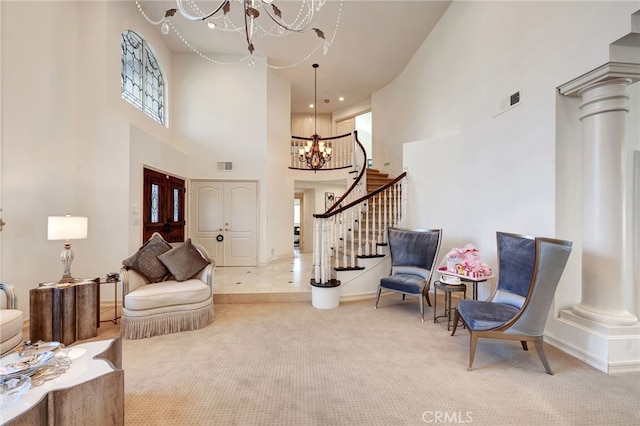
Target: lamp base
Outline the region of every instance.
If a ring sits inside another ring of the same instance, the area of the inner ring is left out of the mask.
[[[67,283],[72,284],[81,281],[80,279],[76,278],[75,278],[70,275],[65,274],[58,282],[60,284]]]
[[[63,274],[62,278],[58,282],[59,284],[66,283],[73,283],[79,281],[72,276],[70,272],[70,267],[72,262],[74,258],[74,254],[71,249],[71,245],[69,241],[66,241],[63,249],[60,255],[60,259],[64,267]]]

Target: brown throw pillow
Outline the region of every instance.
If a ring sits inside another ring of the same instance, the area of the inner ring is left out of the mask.
[[[171,245],[163,239],[159,233],[154,233],[148,241],[133,255],[123,261],[123,265],[132,269],[142,274],[151,283],[163,281],[168,275],[169,271],[165,266],[158,258],[158,256],[172,249]]]
[[[165,253],[158,256],[159,260],[165,265],[177,281],[187,281],[211,262],[204,259],[198,250],[191,244],[191,239],[187,239],[182,245],[173,248]]]

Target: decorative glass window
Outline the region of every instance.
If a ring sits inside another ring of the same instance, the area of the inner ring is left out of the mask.
[[[160,199],[159,189],[160,189],[158,184],[151,184],[151,223],[159,223],[159,206],[160,202],[159,197]]]
[[[145,40],[136,33],[128,30],[122,33],[121,46],[122,50],[121,61],[121,96],[142,111],[163,125],[165,121],[164,106],[164,79],[157,60]]]
[[[177,188],[173,188],[173,220],[174,222],[178,222],[180,217],[180,192]]]

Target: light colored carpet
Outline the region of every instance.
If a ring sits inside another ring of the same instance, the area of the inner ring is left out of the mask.
[[[548,345],[545,350],[556,375],[547,375],[534,350],[523,351],[519,342],[479,340],[473,371],[467,371],[469,334],[462,328],[451,338],[445,324],[433,324],[431,307],[426,310],[427,321],[420,323],[417,300],[401,302],[399,295],[384,298],[376,311],[372,301],[342,303],[336,310],[317,310],[308,303],[216,304],[216,321],[205,329],[138,340],[123,340],[123,366],[125,370],[125,413],[127,425],[402,425],[470,423],[476,425],[640,425],[640,374],[607,375]]]

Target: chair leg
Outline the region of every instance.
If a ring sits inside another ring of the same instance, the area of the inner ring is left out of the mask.
[[[534,340],[534,345],[538,354],[538,355],[541,360],[546,371],[548,375],[554,375],[554,374],[546,357],[543,346],[543,341],[541,340],[536,340],[535,342]]]
[[[377,296],[376,301],[374,308],[375,309],[377,309],[381,293],[381,288],[378,288]]]
[[[430,290],[429,285],[427,285],[424,290],[423,294],[427,300],[428,306],[432,306],[431,301],[430,303],[429,288]]]
[[[402,296],[402,300],[404,301],[406,296],[407,295],[403,293]]]
[[[452,336],[455,334],[459,320],[460,320],[459,314],[457,308],[455,311],[453,325],[453,329],[451,335]]]
[[[421,321],[424,322],[424,304],[422,295],[419,296],[420,303]]]
[[[470,333],[470,353],[468,371],[471,371],[474,359],[477,342],[478,338],[477,334],[472,331]]]
[[[528,351],[528,347],[527,342],[523,340],[522,342],[521,340],[521,342],[523,349],[523,350]]]

